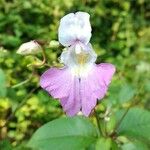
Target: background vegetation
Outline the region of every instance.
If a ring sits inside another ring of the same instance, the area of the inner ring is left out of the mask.
[[[0,0],[0,149],[4,150],[19,149],[24,150],[24,146],[36,129],[47,122],[64,115],[58,101],[54,100],[39,87],[39,78],[43,71],[47,69],[47,66],[35,69],[29,65],[39,62],[34,56],[30,56],[24,57],[16,54],[18,47],[23,43],[34,39],[39,40],[50,45],[46,48],[47,62],[50,65],[59,66],[59,58],[62,48],[48,44],[53,40],[58,40],[57,33],[60,18],[69,12],[82,11],[88,12],[91,16],[91,21],[93,32],[91,42],[98,56],[97,63],[104,62],[108,62],[112,63],[116,66],[117,70],[106,97],[98,104],[97,109],[107,131],[107,133],[111,133],[115,126],[118,118],[124,110],[130,109],[122,122],[117,129],[118,135],[116,140],[117,146],[112,146],[115,150],[119,149],[128,150],[148,150],[150,145],[150,115],[149,111],[150,107],[150,51],[149,46],[150,34],[149,19],[150,21],[149,0],[74,0]],[[101,143],[104,143],[104,150],[110,150],[110,140],[100,139],[97,143],[97,150],[102,147]],[[139,121],[139,126],[133,123]],[[95,120],[92,115],[90,120]],[[40,53],[38,58],[41,59]]]

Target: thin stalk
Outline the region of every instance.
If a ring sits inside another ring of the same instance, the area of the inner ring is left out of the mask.
[[[113,131],[110,135],[110,137],[112,137],[116,136],[116,134],[117,130],[126,116],[129,111],[131,107],[136,105],[141,101],[139,100],[137,101],[132,101],[132,102],[128,108],[127,108],[125,112],[122,116],[121,118],[116,125]],[[143,89],[143,85],[139,90],[139,92]],[[134,99],[137,99],[138,95],[136,95]]]
[[[118,122],[114,129],[115,132],[119,127],[127,114],[129,111],[131,107],[127,108],[127,109],[124,114],[123,114],[121,118]]]
[[[32,78],[35,72],[34,70],[33,70],[29,78],[17,84],[12,86],[12,88],[17,88],[29,82]]]
[[[95,109],[94,110],[94,115],[96,119],[97,124],[100,135],[103,135],[102,128],[101,128],[99,116]]]
[[[104,119],[104,131],[106,138],[108,134],[107,132],[106,121]]]
[[[33,66],[35,68],[40,67],[44,65],[48,66],[47,65],[49,64],[46,64],[46,54],[44,49],[42,47],[42,56],[43,58],[41,63],[39,64],[32,64],[27,66]]]

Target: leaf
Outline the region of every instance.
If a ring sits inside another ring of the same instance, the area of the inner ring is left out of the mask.
[[[0,97],[5,97],[6,95],[7,90],[6,87],[6,83],[5,74],[1,68],[0,71]]]
[[[143,143],[139,141],[133,141],[135,142],[130,142],[125,144],[121,147],[122,149],[123,150],[149,150],[149,148]]]
[[[150,92],[150,80],[146,81],[146,83],[144,85],[146,91],[149,92]]]
[[[28,144],[29,147],[32,147],[39,150],[47,150],[51,149],[56,150],[63,150],[61,149],[68,150],[79,150],[87,147],[96,140],[97,135],[97,131],[96,129],[90,121],[83,117],[74,117],[70,118],[63,118],[57,119],[48,123],[44,125],[35,132]]]
[[[126,84],[122,86],[120,91],[119,94],[119,102],[123,103],[128,101],[132,99],[135,93],[135,91],[131,85],[127,84]]]
[[[93,143],[87,148],[85,149],[87,150],[95,150],[95,143]]]
[[[9,141],[7,140],[3,140],[1,141],[0,142],[0,150],[12,150],[12,147]]]
[[[96,144],[96,150],[101,150],[99,149],[106,150],[110,150],[111,148],[111,142],[112,142],[110,138],[105,139],[107,138],[102,138],[98,139],[98,140]]]
[[[149,112],[146,110],[139,108],[131,108],[121,123],[117,131],[119,135],[125,135],[129,137],[131,137],[135,139],[139,139],[145,142],[149,143],[150,141],[150,112]],[[124,113],[124,111],[118,111],[116,116],[119,121],[120,119]]]

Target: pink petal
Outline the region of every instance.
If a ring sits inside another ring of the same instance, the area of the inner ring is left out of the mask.
[[[71,88],[69,97],[65,98],[63,102],[65,102],[65,104],[63,106],[64,110],[66,111],[67,115],[72,116],[73,116],[79,112],[81,108],[80,96],[79,89],[80,91],[79,79],[76,77],[75,76],[74,81],[72,84],[72,88]]]
[[[91,71],[91,73],[86,77],[88,78],[82,78],[81,81],[81,87],[80,91],[81,95],[81,99],[82,111],[85,116],[88,116],[92,110],[95,106],[97,101],[97,99],[102,99],[105,95],[107,91],[108,87],[108,86],[115,71],[115,67],[113,65],[105,63],[101,63],[103,64],[95,65]]]
[[[62,69],[52,68],[48,70],[41,76],[40,84],[43,89],[44,89],[51,95],[55,98],[62,98],[68,96],[68,94],[70,90],[70,82],[72,82],[72,77],[70,71],[66,68]]]
[[[104,63],[97,65],[93,65],[91,72],[89,72],[88,76],[80,78],[80,79],[77,77],[72,75],[70,69],[66,68],[61,69],[53,68],[50,69],[44,73],[41,77],[40,85],[43,88],[50,93],[49,94],[56,98],[60,99],[61,104],[64,110],[69,116],[73,116],[79,112],[82,106],[82,111],[85,116],[88,116],[92,110],[96,105],[97,101],[97,99],[102,99],[105,95],[107,91],[109,83],[111,82],[111,79],[115,71],[115,67],[111,64],[105,63]]]
[[[68,68],[60,69],[54,68],[52,68],[48,70],[41,76],[40,84],[43,89],[44,89],[51,95],[55,98],[61,99],[60,100],[61,104],[64,110],[65,111],[66,111],[69,116],[72,116],[78,113],[80,110],[81,104],[80,106],[79,89],[79,79],[73,76]]]
[[[108,86],[111,81],[112,77],[115,72],[115,70],[116,70],[114,65],[107,63],[102,63],[96,66],[99,68],[99,72],[101,75],[106,85]]]
[[[91,86],[91,82],[87,80],[89,79],[87,78],[88,79],[84,78],[82,79],[81,80],[81,90],[80,88],[81,97],[82,113],[86,116],[88,116],[93,108],[95,107],[97,100],[97,99],[94,94],[93,92],[93,88],[92,90],[93,84],[92,87]]]

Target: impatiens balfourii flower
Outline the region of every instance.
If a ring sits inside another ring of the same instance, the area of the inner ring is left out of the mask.
[[[90,17],[88,13],[82,12],[75,13],[71,13],[63,17],[60,22],[58,37],[59,35],[59,42],[66,47],[66,50],[62,52],[61,57],[61,62],[64,63],[64,67],[59,69],[57,68],[51,68],[44,73],[41,77],[40,83],[41,87],[47,91],[50,95],[57,99],[59,99],[62,106],[67,115],[72,116],[76,115],[80,110],[86,116],[88,116],[92,110],[96,105],[98,99],[102,99],[105,95],[107,91],[108,86],[115,71],[115,67],[111,64],[107,63],[95,64],[96,58],[97,56],[89,42],[91,37],[91,27],[89,19]]]

